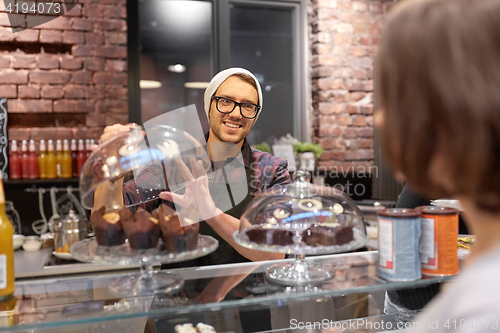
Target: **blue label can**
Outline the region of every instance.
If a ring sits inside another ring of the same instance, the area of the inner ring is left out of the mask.
[[[421,264],[419,252],[419,243],[421,232],[421,226],[420,213],[412,209],[407,209],[396,208],[377,211],[378,219],[378,240],[379,252],[378,275],[386,280],[395,281],[410,281],[420,279],[422,275],[421,270]]]

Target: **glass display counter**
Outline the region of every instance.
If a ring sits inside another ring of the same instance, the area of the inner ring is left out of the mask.
[[[387,328],[391,315],[384,314],[384,302],[387,313],[392,313],[387,308],[386,291],[410,288],[415,289],[415,298],[420,297],[419,288],[425,289],[450,279],[450,277],[428,278],[410,282],[388,282],[378,277],[376,271],[378,251],[352,253],[310,257],[305,260],[331,266],[336,275],[331,279],[314,285],[284,286],[273,283],[266,278],[266,268],[277,262],[255,262],[179,269],[171,270],[181,275],[185,282],[181,290],[173,294],[160,293],[145,297],[123,297],[113,294],[108,285],[122,275],[113,274],[51,279],[17,281],[15,294],[16,302],[14,311],[0,313],[0,332],[174,332],[175,325],[189,323],[195,325],[200,322],[214,326],[216,332],[246,332],[288,330],[302,332],[307,328],[311,332],[374,332],[395,328],[396,321]]]

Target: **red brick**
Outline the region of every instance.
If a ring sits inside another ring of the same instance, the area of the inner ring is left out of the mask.
[[[26,86],[21,86],[21,84],[18,88],[18,94],[20,99],[27,99],[31,98],[32,99],[36,99],[40,98],[40,86],[36,85]]]
[[[103,44],[104,42],[104,37],[102,33],[86,32],[85,35],[85,43],[88,44],[96,45]]]
[[[12,41],[15,39],[15,35],[12,32],[10,28],[9,29],[2,27],[0,27],[0,42],[5,42]]]
[[[65,139],[70,140],[74,138],[73,132],[71,128],[59,127],[49,127],[45,128],[32,128],[30,138],[36,141],[42,140],[54,140],[55,138],[63,140]]]
[[[331,68],[327,67],[316,67],[312,69],[311,74],[312,78],[315,79],[315,78],[328,77],[332,75],[333,71]]]
[[[354,33],[357,34],[364,34],[368,33],[368,25],[364,23],[353,23],[352,26],[353,24]]]
[[[11,67],[15,69],[32,69],[36,67],[36,60],[35,56],[31,56],[21,55],[14,54],[12,58],[12,63]]]
[[[92,55],[93,47],[94,46],[88,45],[74,45],[72,48],[72,55],[75,56],[90,56]]]
[[[357,132],[357,136],[360,137],[373,137],[374,135],[374,128],[372,127],[367,127],[365,128],[359,128]]]
[[[368,94],[364,92],[352,92],[351,94],[350,92],[349,99],[350,101],[355,102],[360,100],[366,96]]]
[[[367,160],[374,159],[374,150],[372,149],[359,149],[352,151],[348,150],[346,153],[345,159],[348,160]]]
[[[66,72],[50,71],[31,71],[29,75],[30,82],[36,83],[49,84],[63,84],[69,82],[70,74]]]
[[[83,100],[69,100],[64,99],[60,100],[54,101],[54,112],[92,112],[95,110],[93,101]]]
[[[345,109],[345,112],[351,114],[357,114],[358,112],[358,107],[355,105],[347,105]]]
[[[357,115],[353,115],[352,118],[352,126],[356,126],[358,127],[365,126],[367,125],[367,121],[366,116]]]
[[[40,28],[43,32],[43,29],[66,30],[71,29],[71,19],[67,17],[54,15],[55,18],[47,22],[47,16],[39,16],[29,15],[25,18],[29,27],[35,27]]]
[[[359,57],[362,57],[366,55],[366,51],[365,48],[361,47],[351,47],[349,52],[350,52],[351,55]]]
[[[98,45],[97,47],[96,45],[94,52],[94,56],[98,56],[106,58],[126,58],[127,56],[127,48],[123,46],[114,46]]]
[[[378,43],[378,38],[374,37],[361,37],[360,40],[360,44],[363,45],[369,45],[367,46],[377,45]]]
[[[94,30],[115,31],[126,31],[127,26],[125,20],[113,19],[107,19],[105,20],[98,20],[94,21]]]
[[[40,37],[39,39],[41,43],[61,43],[62,41],[62,32],[57,30],[41,30],[40,33]]]
[[[101,99],[106,97],[105,86],[107,85],[91,85],[93,86],[88,86],[87,90],[86,88],[86,93],[85,98],[88,99]]]
[[[41,87],[41,96],[42,98],[51,99],[59,99],[63,97],[63,86],[61,85],[45,85]]]
[[[38,58],[38,68],[43,69],[59,69],[59,58],[40,55]]]
[[[359,12],[363,12],[367,11],[368,7],[366,3],[361,1],[353,1],[352,4],[352,6],[354,10]]]
[[[351,44],[352,42],[352,37],[351,35],[341,34],[334,34],[334,44],[336,45],[340,45]]]
[[[319,139],[318,143],[325,149],[332,149],[334,146],[334,141],[331,139]]]
[[[22,28],[26,27],[25,19],[25,15],[23,14],[14,14],[0,13],[0,25],[9,27],[14,28],[18,27]]]
[[[360,113],[363,114],[373,114],[373,105],[364,105],[360,106]]]
[[[122,4],[122,5],[126,4],[126,1],[128,0],[99,0],[99,3],[106,4]]]
[[[71,81],[72,83],[81,84],[89,84],[93,82],[92,76],[92,72],[86,71],[78,71],[72,73],[72,77]]]
[[[9,68],[10,66],[11,59],[10,56],[0,56],[0,68]]]
[[[126,8],[125,6],[106,6],[104,17],[109,18],[121,18],[125,19],[127,17]]]
[[[17,98],[17,92],[16,85],[0,85],[0,94],[1,98]]]
[[[111,125],[119,123],[123,124],[128,123],[128,113],[127,108],[120,113],[106,113],[105,118],[106,125]]]
[[[343,115],[337,118],[337,124],[339,125],[343,125],[348,126],[346,125],[351,125],[351,121],[352,121],[350,116],[346,115]]]
[[[36,29],[28,29],[26,30],[20,31],[15,34],[16,35],[15,40],[19,42],[38,42],[39,40],[39,35],[40,31]]]
[[[339,136],[342,134],[342,130],[340,128],[329,125],[327,126],[320,124],[319,132],[320,136],[326,137],[327,136],[333,136],[331,137]]]
[[[90,5],[86,5],[84,9],[85,15],[85,16],[95,18],[102,18],[105,13],[106,6],[105,5],[95,4],[88,4]]]
[[[380,35],[381,33],[381,26],[374,24],[370,24],[369,27],[369,31],[368,29],[369,34],[374,35]]]
[[[97,58],[94,57],[90,58],[86,58],[84,61],[84,67],[86,70],[93,71],[103,71],[105,62],[103,58]]]
[[[9,128],[8,131],[8,136],[9,140],[15,140],[19,141],[26,140],[32,139],[31,138],[30,134],[31,130],[30,128]],[[0,3],[2,3],[1,0]]]
[[[383,6],[381,2],[375,2],[373,1],[369,3],[368,6],[369,11],[375,13],[382,13],[383,11]]]
[[[321,78],[317,80],[318,88],[322,90],[335,89],[342,89],[343,87],[343,80],[341,79],[323,78]]]
[[[62,35],[62,39],[63,43],[68,44],[82,44],[85,42],[84,38],[84,34],[83,32],[75,31],[64,31]]]
[[[375,58],[377,56],[378,48],[377,46],[372,46],[370,47],[366,47],[367,53],[367,55],[373,58]]]
[[[346,89],[350,90],[351,91],[373,91],[373,80],[360,81],[356,80],[347,80],[346,83]]]
[[[109,98],[113,98],[126,99],[128,95],[128,89],[125,87],[118,85],[106,85],[104,86],[105,92],[105,97]]]
[[[319,113],[325,115],[336,114],[341,113],[343,110],[343,105],[338,103],[319,103],[318,106]]]
[[[28,81],[28,73],[25,71],[16,71],[2,70],[0,74],[0,84],[26,84]]]
[[[71,10],[67,11],[64,15],[69,17],[69,16],[73,17],[77,17],[82,15],[82,8],[81,4],[76,4]]]
[[[0,25],[2,26],[6,26],[10,27],[11,26],[9,18],[7,13],[2,12],[1,14],[0,12]]]
[[[98,100],[96,106],[96,110],[97,112],[110,113],[120,113],[122,112],[127,113],[127,108],[128,104],[126,101],[114,100]]]
[[[329,150],[322,153],[321,160],[344,160],[346,155],[345,151],[337,150]]]
[[[100,72],[96,72],[93,77],[94,82],[97,84],[110,84],[123,85],[123,86],[127,85],[127,74],[125,73],[112,73]]]
[[[48,100],[8,100],[8,108],[9,112],[21,113],[28,112],[52,112],[52,101]]]
[[[127,62],[123,60],[107,60],[105,64],[105,71],[116,72],[123,72],[127,70]]]
[[[79,98],[85,98],[86,92],[86,86],[80,85],[67,85],[63,87],[64,98],[72,98],[70,99]]]
[[[93,29],[92,21],[88,19],[80,18],[74,18],[73,21],[73,27],[72,25],[73,30],[82,31],[92,31]]]
[[[106,126],[106,114],[102,113],[90,113],[86,115],[86,126]]]
[[[64,69],[71,70],[75,70],[82,69],[83,65],[83,63],[82,59],[78,58],[72,58],[65,57],[61,58],[61,68]]]
[[[127,43],[127,33],[123,32],[107,32],[105,36],[106,42],[107,44],[116,45],[126,45]]]

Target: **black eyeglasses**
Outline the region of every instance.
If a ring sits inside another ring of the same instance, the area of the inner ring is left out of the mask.
[[[252,103],[239,103],[231,99],[224,97],[218,97],[214,96],[213,98],[216,102],[216,107],[218,111],[225,114],[230,114],[238,105],[240,108],[240,113],[244,118],[251,119],[255,118],[257,114],[260,109],[260,106]]]

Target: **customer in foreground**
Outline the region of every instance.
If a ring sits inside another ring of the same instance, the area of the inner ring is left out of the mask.
[[[459,199],[465,210],[464,214],[469,231],[476,236],[476,243],[468,260],[456,280],[430,303],[416,319],[413,330],[417,332],[463,331],[484,332],[500,331],[500,229],[500,119],[500,0],[408,0],[396,5],[389,16],[380,44],[377,66],[377,80],[376,92],[378,99],[376,123],[381,129],[381,140],[388,160],[395,172],[403,176],[414,189],[429,197],[452,197]]]

